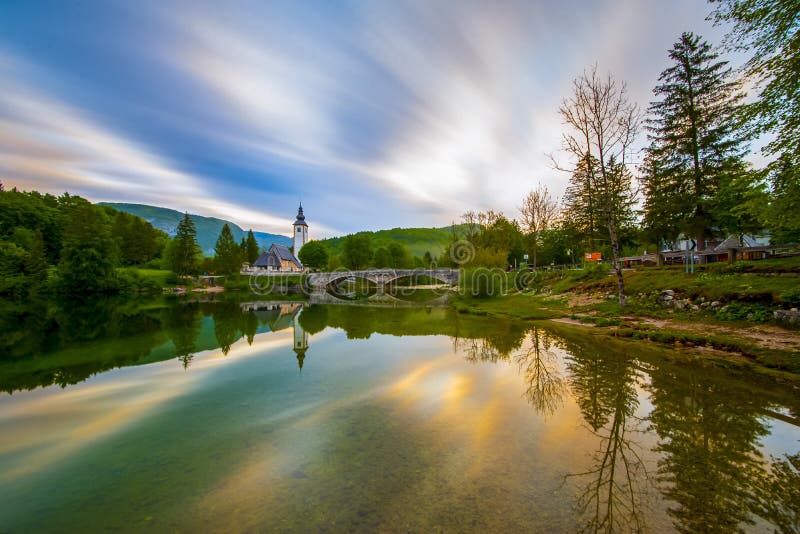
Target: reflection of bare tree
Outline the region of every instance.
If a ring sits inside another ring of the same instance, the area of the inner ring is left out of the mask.
[[[517,354],[516,359],[525,378],[526,387],[525,396],[528,401],[535,410],[544,415],[552,415],[563,403],[567,387],[566,382],[558,367],[558,356],[551,350],[552,340],[546,332],[534,326],[528,337],[528,341]]]
[[[504,360],[508,358],[508,354],[500,352],[492,343],[485,339],[473,338],[465,338],[453,337],[452,340],[454,352],[463,352],[467,361],[474,362],[479,362],[483,361],[495,363],[499,360]]]
[[[637,375],[632,358],[619,353],[603,354],[585,346],[568,346],[572,355],[568,361],[571,383],[589,429],[599,440],[599,446],[594,455],[592,467],[586,471],[567,476],[588,480],[578,499],[578,509],[587,519],[583,530],[589,532],[640,531],[645,529],[644,517],[645,499],[647,493],[648,475],[645,465],[636,450],[638,446],[632,439],[631,434],[639,431],[640,421],[633,416],[638,403],[635,386]]]

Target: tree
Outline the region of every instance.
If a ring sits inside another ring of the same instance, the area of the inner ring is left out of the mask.
[[[228,224],[224,224],[215,245],[215,263],[218,273],[225,275],[230,275],[239,271],[241,264],[241,252],[234,239]]]
[[[396,269],[409,268],[414,263],[407,248],[398,242],[391,242],[387,248],[390,262],[389,266]]]
[[[171,269],[178,275],[183,276],[197,273],[199,268],[199,264],[202,254],[196,239],[196,227],[187,212],[178,225],[175,236],[171,243],[170,256]]]
[[[246,261],[252,265],[259,257],[259,246],[255,238],[252,230],[249,230],[247,236],[245,245],[245,249],[246,255],[245,254]]]
[[[31,248],[25,261],[24,269],[31,291],[39,287],[47,280],[48,274],[48,264],[45,254],[44,241],[40,232],[36,231]]]
[[[320,241],[309,241],[300,250],[298,258],[305,267],[317,270],[322,270],[328,267],[329,255],[326,248]]]
[[[385,246],[380,246],[374,250],[372,263],[375,267],[380,268],[387,268],[391,267],[391,257],[388,250]]]
[[[647,150],[643,181],[647,200],[645,218],[649,226],[661,226],[658,233],[669,234],[674,238],[681,232],[694,237],[700,250],[706,249],[705,239],[716,225],[713,214],[715,200],[725,173],[736,172],[741,168],[741,159],[746,150],[745,137],[736,123],[734,114],[743,96],[739,91],[739,83],[731,79],[731,68],[711,49],[711,45],[687,31],[668,53],[674,64],[663,71],[653,91],[658,100],[650,104],[647,123],[648,137],[651,143]],[[670,222],[670,228],[664,228],[665,222]]]
[[[599,206],[607,229],[612,250],[613,266],[617,279],[619,303],[623,308],[626,302],[623,278],[619,261],[619,241],[620,213],[628,215],[634,194],[631,189],[627,167],[629,153],[638,128],[639,116],[637,107],[629,102],[625,85],[620,85],[609,75],[604,79],[599,77],[595,66],[573,81],[573,94],[563,101],[559,111],[567,126],[572,129],[563,136],[565,150],[575,159],[572,173],[577,170],[583,160],[585,167],[586,175],[594,195],[594,204]]]
[[[800,242],[800,219],[797,215],[800,211],[800,167],[791,163],[790,158],[782,156],[779,161],[770,172],[770,181],[772,190],[768,206],[765,211],[766,215],[765,225],[770,229],[772,242],[777,244],[796,243]]]
[[[751,121],[756,133],[773,132],[775,138],[764,148],[767,154],[781,155],[795,166],[800,164],[800,78],[797,74],[800,63],[800,3],[794,0],[710,0],[718,5],[710,16],[716,24],[732,23],[733,27],[726,37],[726,45],[729,50],[739,50],[752,54],[744,69],[745,78],[760,90],[757,100],[742,107],[743,117]]]
[[[532,265],[535,270],[537,263],[537,251],[541,239],[542,233],[549,229],[557,217],[558,211],[557,202],[552,199],[546,186],[540,183],[536,189],[530,191],[524,199],[522,204],[519,209],[521,214],[523,228],[530,237],[532,248]]]
[[[115,271],[116,259],[116,247],[110,231],[110,224],[104,211],[88,204],[74,208],[70,222],[63,233],[63,246],[59,268],[61,290],[67,293],[94,293],[111,292],[116,289]]]
[[[570,226],[574,231],[584,249],[594,251],[598,250],[599,244],[602,240],[603,226],[603,220],[599,205],[590,178],[590,173],[592,162],[591,158],[584,157],[579,161],[570,175],[569,184],[566,189],[563,201],[563,210],[562,221],[568,221]],[[575,253],[579,252],[576,248]]]
[[[371,237],[368,233],[360,233],[346,236],[343,241],[342,261],[347,268],[357,270],[368,267],[373,257],[373,251]]]

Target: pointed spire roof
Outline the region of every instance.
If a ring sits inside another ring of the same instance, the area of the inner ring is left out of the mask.
[[[300,203],[298,210],[296,221],[292,224],[295,226],[300,225],[304,226],[308,226],[305,221],[305,217],[303,212],[302,203]]]

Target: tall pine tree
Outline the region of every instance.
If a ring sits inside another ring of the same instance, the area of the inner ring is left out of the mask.
[[[241,252],[233,237],[229,227],[226,223],[222,229],[216,243],[215,250],[215,263],[218,273],[225,275],[229,275],[239,271],[241,263]]]
[[[170,257],[172,270],[178,275],[183,276],[195,274],[199,271],[200,261],[202,253],[196,239],[196,227],[187,212],[178,225],[175,236],[171,244],[170,251]]]
[[[737,127],[734,115],[742,97],[738,82],[731,80],[731,70],[707,42],[687,31],[668,53],[674,64],[662,72],[653,92],[660,100],[651,103],[646,123],[651,143],[647,151],[643,180],[646,197],[645,212],[645,225],[656,230],[657,237],[675,238],[680,232],[692,236],[701,250],[716,224],[713,214],[713,205],[725,173],[741,172],[741,158],[746,151],[744,135]]]
[[[249,230],[247,235],[246,244],[246,261],[252,265],[258,258],[259,254],[259,247],[252,231],[253,230]]]

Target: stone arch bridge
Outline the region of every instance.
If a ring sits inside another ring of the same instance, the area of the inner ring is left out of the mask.
[[[439,281],[443,284],[452,286],[457,285],[459,278],[459,271],[455,269],[373,269],[369,270],[307,273],[307,284],[316,292],[324,292],[333,284],[352,278],[360,278],[376,284],[379,294],[383,293],[385,286],[404,278],[420,278],[424,277]]]

